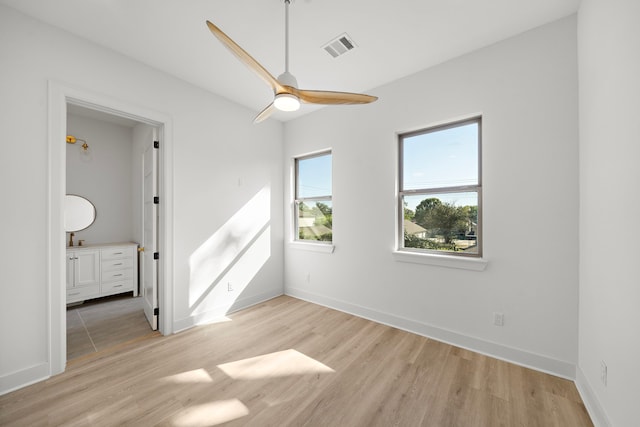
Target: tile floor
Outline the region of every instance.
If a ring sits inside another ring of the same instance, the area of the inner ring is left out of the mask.
[[[67,361],[89,354],[104,350],[110,347],[150,334],[152,331],[144,315],[141,297],[133,297],[129,294],[92,300],[80,305],[67,307]]]

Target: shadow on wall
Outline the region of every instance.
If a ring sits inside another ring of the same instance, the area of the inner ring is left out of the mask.
[[[215,306],[216,311],[223,309],[226,314],[239,296],[271,256],[270,213],[270,188],[266,185],[257,193],[222,226],[191,254],[189,261],[190,272],[189,289],[189,308],[191,314],[204,311]]]

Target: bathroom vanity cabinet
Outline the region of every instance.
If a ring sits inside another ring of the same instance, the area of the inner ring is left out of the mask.
[[[138,296],[138,259],[136,243],[118,243],[86,246],[68,247],[66,253],[67,303],[72,303],[100,297],[133,291],[133,296]]]

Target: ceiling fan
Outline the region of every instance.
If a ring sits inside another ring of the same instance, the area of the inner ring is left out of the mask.
[[[285,6],[285,71],[276,79],[258,62],[213,23],[206,21],[208,28],[223,44],[229,50],[269,85],[274,90],[274,100],[255,117],[254,124],[263,121],[273,113],[275,109],[282,111],[297,111],[300,107],[300,101],[307,103],[327,105],[362,104],[370,103],[378,99],[378,97],[362,94],[343,92],[311,90],[298,89],[297,80],[289,71],[289,9],[290,0],[284,0]]]

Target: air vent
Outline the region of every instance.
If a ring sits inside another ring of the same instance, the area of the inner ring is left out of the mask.
[[[357,47],[353,41],[348,34],[344,33],[328,43],[322,48],[328,52],[331,56],[335,58]]]

